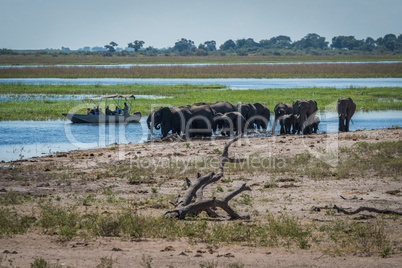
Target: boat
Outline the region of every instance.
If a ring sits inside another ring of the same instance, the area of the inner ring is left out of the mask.
[[[131,114],[132,103],[135,99],[134,95],[130,94],[131,95],[113,95],[91,98],[83,100],[87,107],[89,107],[93,104],[99,108],[101,103],[105,102],[104,106],[106,107],[108,101],[112,101],[116,107],[116,114],[109,115],[103,114],[87,114],[65,113],[61,114],[68,119],[73,123],[90,123],[94,124],[105,123],[117,124],[126,123],[139,123],[142,116],[140,112],[135,112]],[[122,106],[122,102],[127,103],[128,109],[128,114],[123,114],[122,110],[117,108]],[[90,108],[87,109],[90,110]]]

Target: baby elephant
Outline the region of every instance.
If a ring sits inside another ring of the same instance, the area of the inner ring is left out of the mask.
[[[319,130],[318,126],[320,123],[320,118],[317,116],[315,116],[312,124],[312,131],[313,133],[317,133],[318,129]]]
[[[238,112],[230,112],[223,114],[223,115],[219,113],[217,115],[214,119],[215,120],[215,124],[219,127],[222,135],[227,135],[225,136],[233,135],[237,135],[243,132],[244,130],[245,125],[246,121],[242,114]]]
[[[286,114],[279,117],[280,127],[280,134],[291,134],[291,126],[293,125],[294,115],[292,114]]]

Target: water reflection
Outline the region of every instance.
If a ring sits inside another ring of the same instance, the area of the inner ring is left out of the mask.
[[[71,95],[65,94],[67,95],[53,94],[0,94],[0,102],[15,101],[31,101],[35,100],[48,101],[77,101],[86,99],[90,98],[99,97],[102,95],[90,95],[86,94],[78,95]],[[171,98],[166,96],[148,95],[136,95],[134,96],[138,99],[158,99]]]
[[[51,78],[13,78],[15,79],[1,78],[0,84],[15,84],[19,83],[24,84],[45,85],[63,85],[67,84],[76,85],[116,85],[139,84],[166,85],[180,85],[184,84],[199,85],[207,85],[216,84],[225,86],[229,89],[240,90],[248,89],[287,88],[312,88],[316,87],[349,88],[353,87],[358,88],[365,87],[369,88],[378,87],[402,87],[402,78],[320,78],[300,79],[296,78],[284,79],[273,79],[233,78],[202,79],[158,78],[132,78],[81,78],[73,79]]]
[[[117,125],[99,124],[73,124],[67,121],[60,120],[56,121],[0,121],[0,133],[2,133],[2,137],[0,141],[0,161],[10,161],[59,152],[64,152],[74,150],[108,147],[112,144],[142,143],[150,140],[151,136],[146,124],[146,117],[143,117],[138,124]],[[402,126],[402,111],[378,111],[374,112],[357,112],[352,119],[350,130],[387,128],[395,126]],[[321,123],[319,127],[319,132],[338,132],[338,118],[336,113],[332,112],[322,112],[317,115],[321,118]],[[160,140],[160,132],[156,131],[155,139]],[[279,123],[276,130],[279,131]],[[248,134],[252,136],[255,134]]]

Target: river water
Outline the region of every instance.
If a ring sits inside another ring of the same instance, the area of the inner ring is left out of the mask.
[[[108,125],[72,124],[68,121],[0,121],[0,161],[10,161],[59,152],[65,152],[73,150],[106,147],[114,143],[123,144],[144,142],[152,139],[145,123],[145,118],[138,124],[119,125]],[[195,84],[200,85],[217,84],[224,85],[228,89],[239,90],[250,89],[283,88],[328,87],[338,88],[381,87],[402,87],[402,78],[332,79],[215,79],[123,79],[117,78],[73,79],[39,78],[37,79],[0,79],[0,83],[47,84],[67,84],[84,85],[91,84],[95,85],[144,84]],[[388,128],[394,126],[402,126],[402,111],[358,112],[354,115],[350,130]],[[319,132],[337,132],[338,118],[336,113],[320,113],[321,123]],[[49,98],[49,95],[21,95],[17,96],[4,94],[0,96],[0,101],[5,101],[16,98],[20,100],[36,98]],[[72,99],[92,97],[92,95],[66,95]],[[67,96],[55,95],[53,100],[65,99]],[[150,99],[156,96],[143,96]],[[157,132],[156,139],[160,138]]]
[[[21,101],[19,102],[37,100],[45,101],[43,100],[56,101],[77,101],[86,99],[91,98],[98,97],[101,95],[85,95],[87,94],[78,95],[62,94],[64,95],[58,94],[0,94],[0,104],[1,102],[12,101]],[[135,95],[136,99],[158,99],[171,98],[166,96],[149,95]]]
[[[305,88],[318,87],[347,88],[358,88],[365,87],[369,88],[378,87],[402,87],[402,78],[320,78],[300,79],[296,78],[288,79],[273,79],[233,78],[207,79],[184,79],[154,78],[150,79],[110,78],[81,78],[73,79],[51,78],[18,78],[12,79],[4,78],[0,80],[0,84],[8,84],[15,83],[41,85],[39,84],[58,85],[68,84],[75,85],[115,85],[138,84],[169,85],[187,84],[196,85],[203,85],[218,84],[234,90],[255,89],[280,88]]]
[[[124,125],[104,124],[73,124],[67,121],[60,120],[54,121],[0,121],[0,132],[2,136],[0,140],[0,161],[9,161],[29,158],[36,156],[40,156],[75,150],[95,148],[105,148],[115,143],[119,144],[138,143],[148,141],[152,138],[146,124],[146,117],[143,117],[140,123],[136,123]],[[378,111],[374,112],[357,112],[352,119],[353,121],[350,126],[350,130],[387,128],[395,126],[402,126],[402,111]],[[337,132],[338,124],[338,118],[336,113],[332,112],[323,112],[318,114],[321,119],[321,123],[319,127],[319,132]],[[155,140],[160,139],[160,132],[156,131]],[[250,132],[249,136],[257,135]],[[276,130],[279,131],[279,123]]]

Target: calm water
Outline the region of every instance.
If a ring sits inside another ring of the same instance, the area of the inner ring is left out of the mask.
[[[369,88],[378,87],[402,87],[402,78],[322,78],[318,79],[314,78],[310,79],[263,79],[241,78],[202,79],[164,79],[160,78],[146,79],[112,78],[86,78],[72,79],[50,78],[18,78],[14,79],[0,79],[0,83],[8,84],[13,83],[32,84],[36,85],[43,84],[57,85],[61,84],[84,85],[108,85],[131,84],[146,84],[169,85],[185,84],[198,85],[205,85],[216,84],[223,85],[230,89],[240,90],[245,89],[287,88],[325,87],[341,88],[353,88],[365,87]]]
[[[43,100],[58,101],[66,101],[70,100],[74,101],[87,99],[90,98],[99,97],[99,95],[84,95],[86,94],[78,95],[71,95],[49,94],[0,94],[0,102],[13,101],[23,101],[40,100],[45,101]],[[161,99],[168,98],[167,96],[145,95],[135,95],[136,98],[141,99]]]
[[[108,147],[111,144],[116,143],[120,144],[135,143],[141,143],[150,140],[151,136],[145,122],[146,118],[144,117],[139,124],[117,125],[113,125],[71,124],[70,122],[61,120],[57,121],[0,121],[0,132],[2,136],[0,140],[0,160],[9,161],[44,155],[53,154],[57,152],[65,152],[73,150]],[[379,111],[375,112],[356,112],[353,118],[353,123],[349,126],[351,131],[359,129],[371,129],[386,128],[394,126],[402,126],[402,111]],[[319,127],[319,132],[336,132],[338,125],[338,118],[336,113],[322,113],[318,115],[321,119],[321,123]],[[156,139],[160,138],[159,132],[156,132]],[[279,131],[279,123],[276,130]]]

